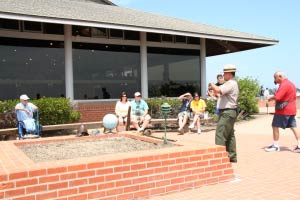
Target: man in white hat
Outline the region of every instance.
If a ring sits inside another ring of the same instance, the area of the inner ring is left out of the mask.
[[[131,121],[133,125],[139,132],[143,132],[144,130],[148,125],[151,119],[150,115],[148,113],[149,108],[147,103],[141,98],[141,93],[139,92],[135,92],[134,97],[135,95],[135,99],[131,102]],[[141,123],[141,128],[140,126]]]
[[[237,117],[238,97],[239,92],[238,85],[237,81],[235,79],[235,75],[236,69],[235,65],[229,64],[224,66],[224,79],[226,82],[222,85],[218,87],[213,83],[209,83],[209,88],[213,90],[216,94],[221,96],[218,101],[217,106],[219,110],[219,118],[217,126],[215,140],[215,144],[218,145],[226,146],[226,150],[229,156],[230,162],[237,162],[236,143],[234,132],[234,125]]]
[[[33,116],[33,112],[37,110],[39,108],[32,103],[28,102],[28,101],[30,98],[25,94],[24,94],[20,96],[20,103],[18,103],[15,107],[16,112],[17,116],[18,124],[18,132],[20,139],[24,138],[24,134],[23,129],[24,128],[28,131],[34,131],[32,130],[36,127],[34,126],[33,128],[34,121]]]

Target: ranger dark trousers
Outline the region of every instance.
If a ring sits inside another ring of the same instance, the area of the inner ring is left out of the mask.
[[[237,162],[236,143],[234,131],[234,126],[237,116],[237,111],[234,109],[226,109],[224,110],[220,110],[218,122],[216,131],[215,140],[215,144],[218,145],[226,146],[226,151],[228,152],[229,156],[230,162]]]

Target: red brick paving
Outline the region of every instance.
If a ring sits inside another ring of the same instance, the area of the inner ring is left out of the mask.
[[[257,116],[257,118],[248,122],[237,123],[236,128],[236,134],[238,154],[238,163],[233,165],[236,178],[234,181],[214,185],[204,186],[198,189],[192,190],[161,196],[150,198],[150,200],[204,200],[208,199],[213,200],[243,200],[247,199],[252,200],[300,200],[300,154],[291,152],[296,144],[296,141],[293,134],[289,129],[285,130],[281,130],[280,140],[281,152],[265,152],[263,148],[272,144],[272,131],[271,127],[272,115],[266,115],[266,108],[261,108],[262,115]],[[181,140],[198,141],[199,145],[203,142],[209,144],[214,144],[214,131],[210,132],[205,132],[200,135],[183,135]],[[274,112],[274,108],[270,108],[270,112]],[[296,120],[299,121],[299,116]]]

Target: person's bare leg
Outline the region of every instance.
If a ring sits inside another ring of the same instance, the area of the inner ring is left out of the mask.
[[[197,126],[198,131],[201,127],[200,118],[199,116],[196,122]]]
[[[123,128],[122,129],[123,123],[119,122],[119,123],[116,129],[118,131],[116,132],[121,132]]]
[[[146,118],[143,122],[142,127],[140,128],[145,129],[147,127],[150,121],[151,120],[146,120]]]
[[[196,115],[195,113],[192,124],[195,125],[197,122],[199,118],[199,115]]]
[[[186,115],[184,115],[182,124],[182,128],[185,126],[188,120],[188,116]]]
[[[134,128],[138,130],[139,126],[137,121],[133,121],[132,124],[134,127]]]
[[[300,134],[296,127],[292,127],[291,129],[293,132],[297,141],[300,140]]]
[[[183,128],[184,124],[183,125],[184,117],[185,116],[181,116],[178,118],[179,130],[181,130]]]
[[[277,127],[272,127],[273,131],[273,140],[278,142],[279,140],[279,128]]]

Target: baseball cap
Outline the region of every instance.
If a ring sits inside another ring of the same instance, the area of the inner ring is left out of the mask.
[[[25,94],[24,94],[20,96],[21,101],[22,100],[26,100],[31,99]]]
[[[139,92],[135,92],[134,95],[136,97],[141,96],[141,93]]]

